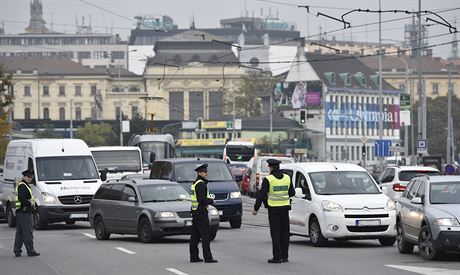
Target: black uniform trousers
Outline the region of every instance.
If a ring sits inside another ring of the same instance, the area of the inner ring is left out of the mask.
[[[213,257],[210,248],[210,241],[209,222],[209,218],[207,213],[193,213],[192,216],[193,220],[192,222],[190,242],[190,259],[195,260],[199,258],[199,254],[198,245],[201,238],[202,243],[203,255],[205,261],[213,259]]]
[[[288,209],[270,209],[269,207],[268,214],[270,229],[270,233],[272,241],[273,259],[288,259],[288,253],[290,236],[289,211]]]
[[[16,220],[17,222],[15,239],[14,246],[14,253],[17,255],[21,255],[23,243],[25,246],[28,254],[35,253],[33,242],[33,213],[27,213],[16,211]]]

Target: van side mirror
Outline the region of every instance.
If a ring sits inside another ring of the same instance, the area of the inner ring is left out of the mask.
[[[152,163],[156,160],[155,159],[156,156],[154,152],[151,152],[150,155],[150,160],[149,158],[150,162],[151,163]]]
[[[295,197],[298,198],[303,198],[304,196],[302,190],[302,188],[295,188]]]
[[[137,202],[138,201],[135,197],[131,196],[129,197],[128,198],[128,202]]]
[[[107,179],[107,171],[108,173],[107,169],[103,169],[105,170],[101,170],[100,173],[100,177],[101,181],[106,181]]]
[[[418,197],[414,197],[413,199],[412,197],[411,203],[414,204],[423,204],[422,199],[423,198]]]

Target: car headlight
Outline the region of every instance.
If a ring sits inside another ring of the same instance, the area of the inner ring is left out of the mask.
[[[157,212],[155,215],[156,218],[171,218],[175,216],[173,212]]]
[[[230,194],[230,198],[233,198],[231,199],[236,198],[240,198],[241,196],[241,192],[239,191],[235,191],[237,192],[231,192]]]
[[[332,212],[338,212],[343,211],[343,209],[339,204],[329,201],[326,200],[322,201],[323,210],[325,211]]]
[[[446,226],[459,227],[460,225],[459,221],[457,219],[453,218],[439,218],[434,221],[434,225],[442,226]]]
[[[387,210],[392,211],[390,210],[395,210],[396,208],[396,206],[394,202],[390,199],[387,201],[387,207],[386,205]]]
[[[59,202],[57,198],[53,195],[51,194],[46,192],[42,192],[42,194],[41,192],[42,198],[44,202],[44,203],[51,204],[58,204]]]
[[[218,210],[214,207],[212,206],[208,206],[208,213],[212,216],[219,216]]]

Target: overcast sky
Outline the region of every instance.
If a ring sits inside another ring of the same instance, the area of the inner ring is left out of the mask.
[[[239,17],[247,11],[249,16],[260,17],[262,8],[264,17],[271,11],[272,16],[278,15],[280,19],[295,23],[302,36],[310,36],[314,39],[318,37],[320,26],[322,32],[328,31],[331,38],[361,41],[378,42],[378,24],[342,30],[343,24],[324,17],[316,17],[318,12],[337,17],[352,9],[378,9],[379,0],[310,0],[306,1],[290,0],[275,0],[271,1],[261,0],[40,0],[43,4],[43,15],[49,29],[51,29],[51,22],[54,22],[53,30],[58,32],[75,33],[75,19],[77,15],[80,25],[82,16],[85,16],[87,24],[91,14],[94,32],[103,32],[110,31],[113,25],[113,33],[119,33],[125,40],[135,24],[134,16],[149,14],[170,16],[180,28],[189,28],[192,16],[197,28],[215,28],[220,27],[220,19]],[[27,25],[30,18],[30,9],[29,5],[32,0],[0,0],[0,21],[4,23],[5,33],[10,34],[22,33]],[[460,0],[422,0],[422,9],[436,12],[453,25],[456,16],[460,22]],[[382,24],[382,39],[404,40],[404,24],[411,22],[407,19]],[[449,34],[449,28],[439,25],[428,27],[428,37],[438,36],[429,40],[427,44],[435,44],[452,41],[454,36]],[[382,10],[398,9],[414,11],[418,9],[418,0],[382,0]],[[352,26],[374,23],[378,22],[378,14],[364,13],[354,13],[346,17]],[[435,47],[435,55],[446,57],[450,55],[451,46]],[[391,14],[382,14],[382,21],[408,17],[406,14]],[[310,13],[307,13],[305,8],[299,8],[291,5],[306,5],[310,5]],[[434,19],[440,21],[436,16],[428,16]],[[399,43],[384,40],[385,43]],[[89,4],[101,7],[97,8]],[[456,39],[460,39],[459,33]]]

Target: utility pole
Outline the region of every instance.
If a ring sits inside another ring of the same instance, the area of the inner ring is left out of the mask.
[[[70,101],[70,139],[73,139],[73,114],[72,116],[73,111],[72,106],[73,108],[72,104],[73,106],[72,98]]]
[[[421,0],[418,0],[418,15],[417,13],[418,21],[417,43],[418,47],[417,53],[418,79],[418,95],[419,99],[418,110],[418,140],[426,140],[426,100],[425,95],[423,90],[422,77],[422,59],[421,55],[422,37],[421,14]]]
[[[120,69],[121,71],[121,66],[122,65],[118,64],[118,91],[120,94],[120,98],[119,117],[120,135],[120,146],[123,146],[123,110],[122,112],[123,104],[121,94],[122,90],[121,85],[121,76]]]
[[[382,142],[383,138],[383,106],[383,99],[382,78],[382,53],[383,55],[382,48],[382,36],[381,31],[382,33],[381,24],[381,14],[379,11],[379,141]],[[382,171],[383,169],[383,156],[379,156],[379,170]],[[379,0],[379,10],[381,10],[381,0]]]
[[[446,160],[447,164],[452,164],[452,122],[451,124],[452,116],[452,94],[451,71],[452,64],[451,60],[449,60],[448,71],[449,78],[448,83],[448,110],[447,127],[448,131],[447,132],[447,143]]]

